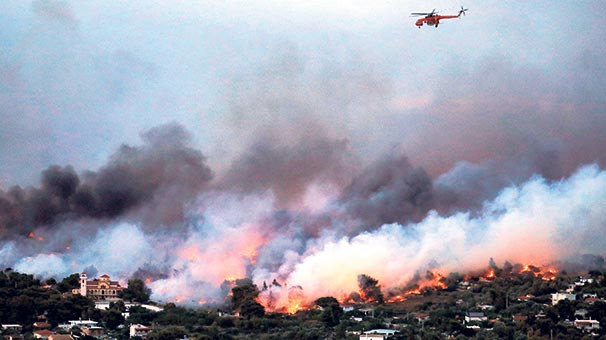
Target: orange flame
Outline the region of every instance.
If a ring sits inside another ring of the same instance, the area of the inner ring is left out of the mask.
[[[490,268],[490,270],[482,276],[482,277],[486,279],[491,280],[496,278],[496,275],[494,269]]]
[[[532,273],[536,277],[541,277],[542,280],[546,281],[550,281],[555,280],[558,272],[557,268],[549,267],[541,267],[530,264],[525,264],[519,273]]]

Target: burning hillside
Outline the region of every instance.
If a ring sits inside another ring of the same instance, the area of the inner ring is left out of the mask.
[[[147,280],[156,300],[195,305],[224,303],[231,278],[249,277],[260,290],[259,301],[269,310],[293,312],[326,295],[347,303],[397,301],[429,289],[446,289],[452,273],[474,273],[484,271],[487,258],[521,264],[502,267],[500,271],[524,273],[548,280],[555,278],[556,270],[523,263],[550,263],[605,249],[602,227],[606,222],[606,207],[596,203],[606,201],[606,173],[596,165],[582,167],[568,178],[553,182],[536,176],[521,184],[506,187],[477,209],[464,210],[465,197],[456,193],[457,187],[448,179],[450,172],[434,180],[421,168],[413,167],[404,156],[386,157],[351,176],[349,183],[332,176],[346,166],[343,143],[318,142],[289,149],[256,148],[235,163],[229,175],[215,178],[202,155],[188,145],[188,135],[180,126],[168,125],[146,132],[143,147],[123,146],[100,171],[77,174],[70,167],[52,167],[43,172],[41,188],[14,188],[0,194],[1,263],[23,271],[52,276],[98,269],[125,280],[135,275]],[[240,176],[255,178],[269,162],[280,181],[267,188],[260,182],[272,180],[264,176],[257,185],[245,184]],[[310,161],[321,170],[330,164],[330,172],[298,173],[297,169]],[[299,181],[295,189],[305,193],[296,199],[285,194],[294,179]],[[485,276],[488,280],[502,273],[488,271]],[[315,159],[314,152],[322,150],[325,156]]]

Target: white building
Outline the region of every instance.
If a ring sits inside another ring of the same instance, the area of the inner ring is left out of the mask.
[[[487,318],[484,313],[480,312],[468,312],[465,317],[465,323],[487,321]]]
[[[152,327],[139,324],[134,324],[130,326],[130,337],[137,337],[146,338],[147,336],[153,329]]]
[[[552,299],[552,305],[556,305],[559,302],[563,300],[568,300],[572,301],[576,300],[576,296],[575,294],[565,293],[553,293],[552,295],[551,293]]]
[[[574,322],[574,326],[581,329],[586,330],[595,330],[600,328],[600,325],[598,321],[589,319],[590,320],[575,320]]]
[[[375,329],[367,331],[360,335],[360,340],[371,340],[369,339],[375,340],[380,339],[378,340],[383,340],[388,338],[392,336],[397,332],[396,330],[386,329]]]
[[[66,330],[70,330],[72,327],[76,327],[80,328],[85,327],[94,327],[98,326],[98,322],[90,320],[71,320],[66,324],[59,324],[58,327]]]
[[[1,326],[2,330],[8,334],[12,332],[16,332],[21,333],[22,330],[22,326],[19,324],[2,324]]]

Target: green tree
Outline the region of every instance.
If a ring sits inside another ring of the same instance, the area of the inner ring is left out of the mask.
[[[122,290],[119,295],[119,297],[125,300],[138,302],[143,303],[148,302],[151,294],[151,290],[145,284],[143,280],[135,278],[128,281],[128,285],[126,289]]]
[[[69,292],[73,289],[81,287],[80,286],[80,274],[76,273],[74,273],[69,276],[64,278],[62,281],[57,284],[56,288],[61,292]]]
[[[156,330],[152,331],[147,338],[149,340],[174,340],[183,338],[187,333],[185,328],[177,326],[169,326]]]
[[[120,325],[124,323],[125,320],[120,311],[119,311],[115,309],[108,309],[107,311],[103,311],[102,314],[102,320],[107,328],[114,330]]]

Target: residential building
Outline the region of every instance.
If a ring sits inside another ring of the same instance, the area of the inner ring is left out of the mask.
[[[153,328],[149,326],[145,326],[140,324],[134,324],[130,326],[130,337],[140,337],[145,339],[149,333],[153,330]]]
[[[45,330],[38,330],[33,332],[33,334],[34,338],[38,339],[47,340],[49,336],[54,334],[52,331],[44,329]]]
[[[1,327],[4,334],[17,334],[22,332],[22,326],[18,324],[2,324]]]
[[[468,312],[466,316],[465,317],[465,321],[466,323],[473,322],[478,322],[487,321],[487,318],[483,312]]]
[[[53,334],[48,337],[48,340],[74,340],[74,337],[70,334]]]
[[[82,327],[82,332],[87,335],[93,337],[99,337],[104,335],[104,328],[97,326],[84,326],[86,327]]]
[[[379,339],[381,340],[386,339],[392,336],[396,333],[396,330],[386,329],[375,329],[364,332],[360,336],[360,340],[364,340],[369,339],[375,340]]]
[[[589,319],[590,320],[575,320],[574,322],[574,326],[581,329],[586,330],[595,330],[600,328],[600,325],[598,321]]]
[[[552,305],[556,305],[559,302],[563,300],[568,300],[572,301],[576,300],[576,296],[575,294],[565,293],[553,293],[552,295],[551,293],[552,299]]]
[[[359,335],[359,340],[385,340],[385,336],[381,334],[363,334]]]
[[[33,326],[35,330],[48,329],[52,326],[47,322],[42,321],[38,321],[33,323]]]

